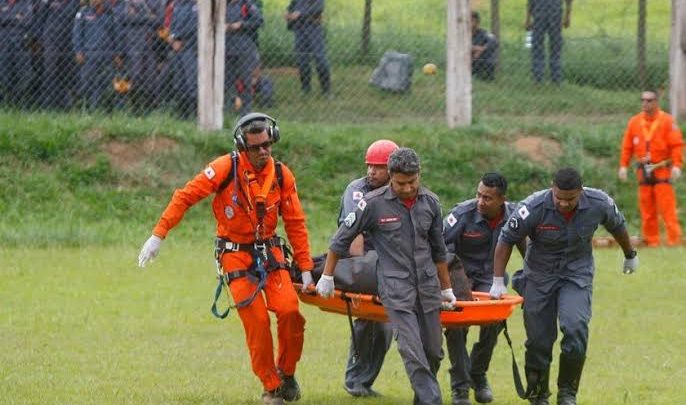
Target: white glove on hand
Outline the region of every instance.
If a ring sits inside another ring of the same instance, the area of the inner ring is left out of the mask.
[[[638,268],[639,264],[639,260],[637,255],[636,250],[633,250],[631,256],[630,254],[630,258],[625,258],[623,264],[623,273],[628,275],[634,273]]]
[[[500,299],[502,295],[507,293],[507,289],[504,283],[504,277],[493,277],[493,283],[489,292],[490,296],[495,299]]]
[[[627,180],[628,176],[628,172],[627,167],[620,167],[618,171],[618,178],[623,182]]]
[[[321,296],[325,298],[330,297],[334,295],[334,277],[330,275],[326,275],[322,274],[316,286],[317,293]]]
[[[312,272],[310,271],[304,271],[301,273],[302,279],[302,286],[301,290],[302,292],[306,292],[308,290],[309,286],[313,285],[313,281]]]
[[[442,306],[445,309],[453,309],[454,306],[456,302],[457,301],[452,288],[446,288],[448,289],[441,290],[441,296],[443,301]]]
[[[139,254],[138,259],[138,263],[139,267],[144,267],[146,263],[150,261],[155,258],[158,254],[161,246],[162,239],[157,236],[153,235],[145,242]]]
[[[682,172],[680,168],[675,166],[673,166],[671,170],[671,178],[674,180],[676,180],[681,177]]]

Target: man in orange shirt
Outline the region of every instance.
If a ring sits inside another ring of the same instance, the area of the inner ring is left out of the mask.
[[[671,116],[659,108],[657,91],[649,90],[641,93],[642,112],[632,117],[629,121],[623,138],[618,176],[621,181],[627,181],[628,166],[633,156],[637,162],[637,176],[639,183],[639,206],[641,213],[643,242],[648,246],[658,246],[660,242],[658,215],[663,219],[666,229],[668,246],[680,245],[682,233],[677,214],[676,198],[672,183],[680,177],[683,158],[682,151],[683,143],[681,131]]]
[[[283,400],[294,401],[300,398],[300,389],[294,375],[303,348],[305,319],[299,311],[298,299],[286,267],[282,239],[275,234],[279,214],[283,218],[284,228],[294,251],[294,259],[301,270],[304,288],[312,284],[311,271],[313,267],[310,251],[304,213],[296,190],[294,174],[284,165],[271,157],[272,146],[280,137],[276,121],[265,114],[253,113],[242,117],[235,126],[233,133],[236,152],[222,156],[212,162],[181,189],[177,189],[139,255],[139,266],[143,266],[157,255],[162,241],[190,207],[214,192],[212,207],[217,222],[216,259],[229,288],[245,331],[253,371],[262,382],[264,389],[262,396],[264,404],[283,404]],[[277,314],[278,356],[275,362],[268,310]]]

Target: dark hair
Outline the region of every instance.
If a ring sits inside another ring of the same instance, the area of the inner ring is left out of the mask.
[[[410,148],[401,147],[394,151],[389,157],[387,168],[390,174],[396,173],[400,173],[408,175],[411,175],[419,173],[421,168],[420,160],[416,152]]]
[[[660,94],[657,90],[658,89],[652,88],[646,88],[645,90],[644,88],[642,92],[650,92],[654,94],[655,94],[656,98],[659,98]]]
[[[493,188],[494,186],[500,195],[505,195],[507,190],[507,181],[505,177],[499,173],[495,172],[490,172],[483,175],[480,181],[484,186]]]
[[[579,172],[574,168],[570,167],[566,167],[558,170],[554,175],[553,180],[553,185],[557,187],[561,190],[577,190],[582,188],[582,178]]]
[[[254,120],[249,122],[245,125],[241,127],[241,131],[246,134],[258,134],[264,132],[268,128],[268,124],[266,120],[261,120],[257,119],[259,120]]]
[[[480,13],[477,11],[472,11],[471,16],[471,18],[477,21],[478,22],[480,22]]]

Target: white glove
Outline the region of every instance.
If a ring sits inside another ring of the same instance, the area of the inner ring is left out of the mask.
[[[627,167],[620,167],[618,171],[618,178],[622,181],[626,181],[628,177],[628,172]]]
[[[623,273],[626,274],[631,274],[635,272],[638,268],[639,264],[639,260],[635,250],[632,250],[631,256],[632,257],[628,258],[625,257],[623,264]]]
[[[457,301],[452,288],[446,288],[448,289],[441,290],[441,296],[443,301],[442,306],[443,308],[448,309],[453,309],[454,306],[456,302]]]
[[[489,292],[490,296],[496,299],[500,299],[502,295],[507,293],[507,289],[504,283],[504,277],[493,277],[493,283]]]
[[[673,166],[671,170],[671,178],[674,180],[676,180],[681,177],[682,172],[680,168],[675,166]]]
[[[309,286],[313,285],[313,281],[312,272],[310,271],[304,271],[301,273],[302,279],[302,286],[301,290],[302,292],[306,292],[308,290]]]
[[[330,297],[334,295],[334,276],[322,274],[316,286],[317,293],[321,296],[325,298]]]
[[[139,267],[144,267],[146,263],[150,261],[155,258],[158,254],[162,243],[162,239],[157,236],[153,235],[145,242],[139,254],[138,259],[138,263]]]

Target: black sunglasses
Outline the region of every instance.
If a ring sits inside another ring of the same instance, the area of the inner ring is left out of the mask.
[[[641,101],[644,102],[651,102],[656,100],[656,98],[641,98]]]
[[[273,143],[272,141],[267,141],[260,144],[254,145],[246,145],[246,148],[250,151],[257,152],[261,150],[262,149],[270,149]]]

